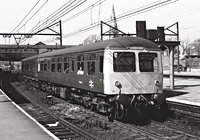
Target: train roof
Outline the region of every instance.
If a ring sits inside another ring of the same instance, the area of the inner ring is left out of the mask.
[[[80,46],[63,49],[56,50],[54,51],[44,53],[37,56],[34,56],[30,58],[30,59],[47,57],[54,56],[59,56],[65,54],[70,54],[84,52],[94,51],[99,50],[103,50],[107,48],[112,49],[112,48],[119,49],[127,49],[131,47],[137,48],[138,47],[142,47],[147,50],[155,50],[159,51],[161,50],[158,46],[158,45],[146,39],[141,38],[137,37],[120,37],[116,38],[103,41],[97,42],[91,44],[83,45]],[[28,57],[27,59],[29,59]]]

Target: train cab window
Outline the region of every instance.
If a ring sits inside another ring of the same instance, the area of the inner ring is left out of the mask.
[[[83,75],[84,73],[84,62],[78,62],[77,65],[77,75]]]
[[[88,74],[89,75],[95,75],[95,62],[93,61],[89,62],[87,62]]]
[[[114,52],[113,55],[113,66],[114,72],[134,72],[136,71],[135,58],[135,53],[133,52]]]
[[[141,68],[139,68],[141,72],[158,72],[159,70],[159,65],[158,65],[159,63],[157,55],[157,53],[142,52],[140,53],[139,54],[139,67]]]

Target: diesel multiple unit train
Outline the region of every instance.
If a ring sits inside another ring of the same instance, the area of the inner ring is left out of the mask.
[[[47,92],[50,94],[66,99],[70,99],[82,104],[94,110],[110,114],[111,118],[117,119],[121,119],[127,116],[133,112],[137,112],[137,114],[141,115],[143,110],[147,110],[148,106],[161,104],[165,102],[165,99],[163,95],[163,76],[161,56],[161,49],[154,43],[148,40],[136,37],[119,37],[117,38],[80,46],[57,50],[41,54],[22,60],[22,74],[26,82]]]

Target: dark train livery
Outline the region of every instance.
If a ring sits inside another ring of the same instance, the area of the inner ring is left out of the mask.
[[[121,37],[112,39],[81,46],[58,50],[41,54],[33,57],[27,58],[22,61],[22,74],[25,78],[27,82],[35,86],[39,87],[43,90],[58,97],[74,100],[94,110],[101,112],[106,112],[110,113],[112,117],[120,119],[128,115],[132,111],[140,113],[145,106],[156,104],[162,104],[165,99],[162,95],[163,91],[163,76],[161,56],[161,50],[157,45],[145,39],[134,37]]]

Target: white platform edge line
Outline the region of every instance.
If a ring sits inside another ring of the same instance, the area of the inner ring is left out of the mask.
[[[10,99],[2,90],[1,88],[0,91],[4,96],[7,96],[5,97],[9,99],[8,100],[12,102],[12,104],[13,104],[23,113],[34,122],[40,127],[49,135],[56,140],[59,140],[59,138],[57,137],[48,130],[42,125],[38,122],[36,121],[38,120],[36,120],[27,113],[19,106]]]
[[[186,104],[191,105],[199,106],[200,108],[200,103],[191,101],[184,100],[171,98],[167,98],[166,100],[169,101],[178,102]]]

